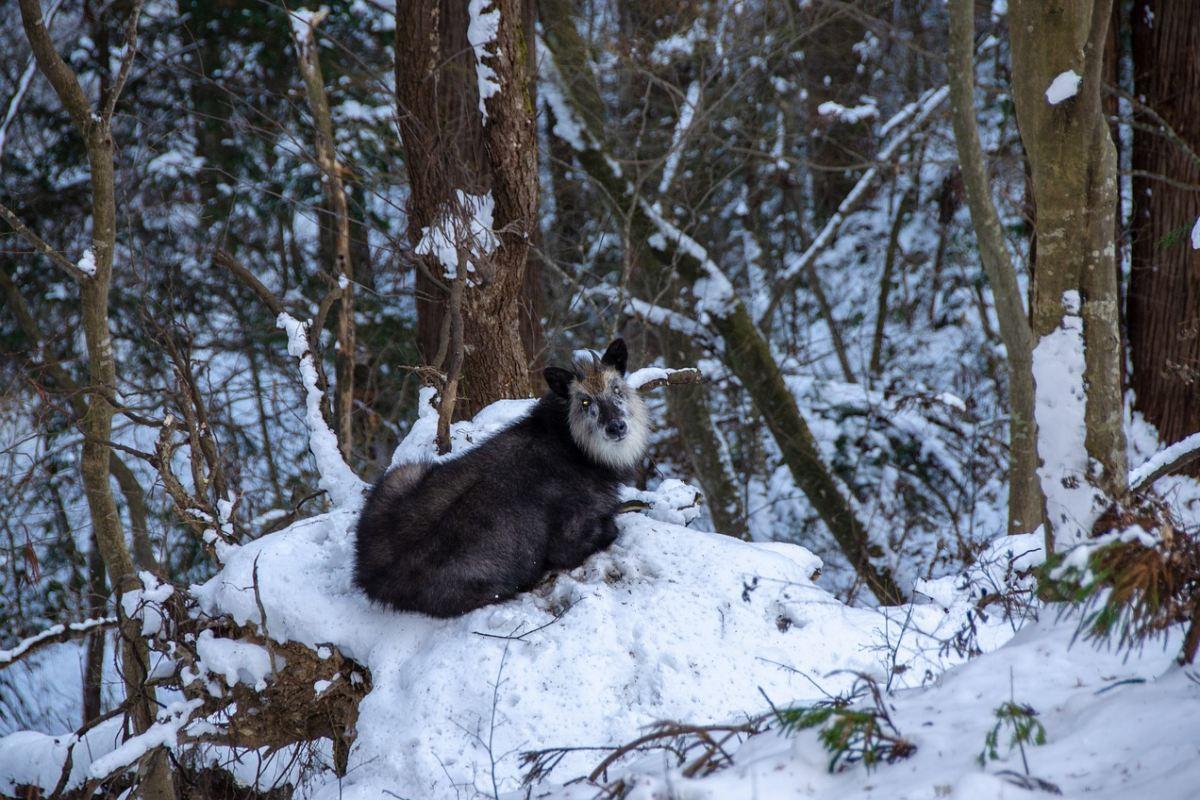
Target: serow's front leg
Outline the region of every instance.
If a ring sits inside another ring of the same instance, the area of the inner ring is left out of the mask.
[[[566,527],[556,536],[551,537],[547,559],[547,565],[553,569],[571,569],[581,564],[591,555],[608,547],[616,539],[619,532],[612,514],[604,514],[582,521],[576,525]]]

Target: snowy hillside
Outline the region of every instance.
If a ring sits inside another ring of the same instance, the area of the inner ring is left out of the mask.
[[[1200,697],[1200,683],[1170,662],[1178,642],[1126,658],[1071,642],[1076,622],[1047,612],[1012,637],[1021,620],[974,610],[975,600],[1002,587],[1006,572],[1035,564],[1040,554],[1036,536],[998,540],[971,575],[918,583],[927,600],[903,608],[848,608],[819,586],[820,560],[796,545],[747,543],[681,525],[696,516],[695,493],[678,481],[666,481],[658,490],[636,493],[650,509],[621,515],[619,542],[572,572],[552,576],[530,593],[449,621],[374,608],[350,583],[356,509],[336,509],[224,553],[225,567],[191,592],[203,614],[260,626],[277,642],[299,642],[327,655],[331,646],[370,670],[371,689],[362,702],[345,778],[326,768],[232,768],[242,779],[266,788],[284,775],[311,798],[444,798],[525,797],[522,780],[540,764],[532,797],[596,797],[597,783],[564,783],[588,774],[615,749],[670,724],[719,727],[728,737],[707,778],[659,746],[675,739],[652,739],[596,776],[600,784],[620,781],[629,798],[1010,797],[1026,769],[1001,724],[995,760],[982,767],[977,759],[1005,701],[1032,707],[1046,733],[1046,745],[1025,744],[1029,773],[1073,793],[1122,798],[1137,785],[1156,797],[1175,797],[1200,774],[1194,758],[1200,723],[1188,710]],[[896,735],[917,748],[909,758],[868,770],[851,758],[836,775],[814,731],[791,731],[783,719],[794,710],[846,698],[854,710],[871,709],[870,686],[877,686]],[[0,790],[11,795],[21,783],[55,787],[68,739],[19,732],[0,740]],[[209,637],[195,671],[201,680],[262,687],[289,667],[259,645]],[[109,723],[88,734],[86,755],[75,753],[68,789],[128,757],[115,752],[120,727]],[[528,407],[510,401],[486,409],[472,422],[455,424],[455,440],[467,451]],[[182,740],[210,725],[175,700],[159,731]],[[430,457],[434,417],[425,415],[398,449],[406,457]],[[1112,758],[1136,749],[1140,754],[1114,770]],[[965,652],[983,653],[962,666]],[[227,763],[219,751],[206,758]]]

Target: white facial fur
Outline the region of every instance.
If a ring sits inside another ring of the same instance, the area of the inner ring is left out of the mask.
[[[606,369],[583,380],[572,382],[569,421],[572,438],[587,455],[597,462],[619,470],[632,468],[643,456],[648,442],[648,416],[644,403],[636,391],[627,385],[621,375],[614,369]],[[625,437],[617,442],[609,438],[599,420],[598,405],[606,402],[619,409],[627,427]]]

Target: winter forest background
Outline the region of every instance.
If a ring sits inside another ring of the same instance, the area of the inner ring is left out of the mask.
[[[1190,0],[711,0],[356,0],[303,9],[263,0],[0,0],[0,647],[0,796],[191,797],[1009,797],[1058,789],[1069,795],[1184,797],[1195,791],[1200,623],[1200,393],[1200,6]],[[384,613],[352,595],[344,562],[363,485],[404,459],[454,457],[515,416],[543,389],[540,370],[624,335],[646,385],[655,431],[616,549],[527,597],[446,624]]]

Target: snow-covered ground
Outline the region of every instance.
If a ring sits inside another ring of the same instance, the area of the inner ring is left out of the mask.
[[[351,584],[355,504],[301,522],[238,548],[225,549],[223,570],[190,592],[204,613],[230,615],[239,623],[261,623],[254,571],[270,637],[322,649],[333,646],[370,669],[373,687],[362,703],[347,774],[341,779],[318,767],[299,788],[299,796],[315,798],[525,798],[523,752],[565,747],[561,759],[529,796],[591,799],[600,787],[571,780],[590,773],[611,749],[642,736],[656,723],[737,724],[753,720],[763,732],[726,743],[732,764],[705,777],[686,777],[666,751],[639,752],[614,763],[603,780],[624,780],[630,798],[955,797],[982,798],[1026,796],[1008,780],[1025,774],[1021,753],[1008,748],[1008,728],[1000,728],[997,760],[978,763],[998,707],[1008,701],[1034,708],[1046,732],[1046,744],[1024,748],[1029,774],[1058,786],[1067,796],[1187,798],[1200,783],[1200,687],[1195,674],[1172,665],[1179,638],[1128,657],[1071,642],[1076,622],[1043,608],[1040,621],[1026,623],[972,610],[982,593],[998,589],[1008,566],[1029,567],[1041,557],[1037,536],[999,539],[970,575],[916,582],[924,596],[908,607],[873,609],[846,606],[820,586],[820,560],[796,544],[749,543],[683,526],[696,515],[687,486],[673,480],[640,495],[652,508],[622,515],[618,543],[570,573],[554,576],[529,593],[456,619],[438,620],[374,608]],[[859,763],[833,775],[815,730],[783,733],[769,711],[817,703],[849,691],[864,675],[877,683],[897,731],[918,748],[910,758],[869,771]],[[0,793],[12,794],[21,782],[54,788],[69,739],[22,731],[0,739]],[[217,640],[200,647],[202,677],[222,683],[271,680],[271,660],[258,645]],[[113,761],[119,732],[110,725],[98,728],[75,750],[71,786]],[[524,403],[510,402],[491,407],[453,431],[458,453],[470,448],[525,409]],[[433,430],[427,413],[398,448],[401,458],[428,457]],[[945,643],[963,630],[969,614],[975,628],[973,660]],[[180,723],[188,707],[164,696]],[[159,731],[170,742],[174,726]]]
[[[1012,728],[1000,727],[998,760],[979,764],[988,733],[998,721],[993,710],[1010,701],[1033,708],[1045,730],[1045,745],[1024,747],[1029,775],[1055,785],[1065,797],[1172,800],[1195,798],[1200,790],[1200,732],[1200,677],[1173,664],[1179,637],[1126,659],[1121,654],[1096,650],[1083,642],[1070,647],[1075,622],[1051,617],[1024,627],[1007,645],[946,673],[931,687],[899,691],[885,700],[895,726],[918,749],[910,758],[869,771],[860,764],[837,774],[828,772],[830,756],[811,729],[789,736],[771,732],[751,738],[733,754],[734,766],[702,779],[685,779],[658,753],[646,756],[621,776],[632,789],[627,799],[678,798],[697,800],[833,798],[964,798],[971,800],[1035,797],[1049,789],[1031,791],[1014,785],[1026,775],[1020,749],[1008,747]],[[532,794],[538,798],[593,798],[596,787],[578,785]]]

